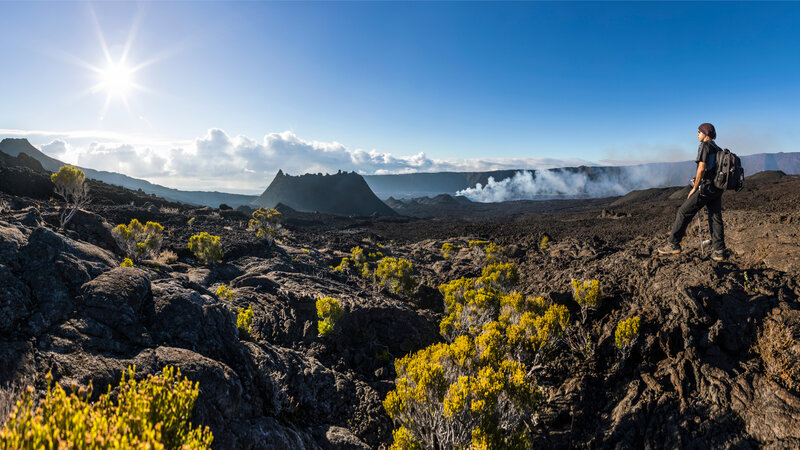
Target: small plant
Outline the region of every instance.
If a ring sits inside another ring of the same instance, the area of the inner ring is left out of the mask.
[[[603,298],[599,282],[599,280],[580,280],[572,279],[573,297],[576,302],[580,305],[582,314],[583,321],[585,322],[588,310],[597,308],[600,304]]]
[[[127,257],[121,262],[120,266],[123,267],[133,267],[133,262],[130,258]]]
[[[23,391],[18,384],[10,384],[4,387],[0,387],[0,428],[13,412],[17,403],[21,398],[23,394]]]
[[[60,196],[65,200],[65,205],[60,216],[60,226],[63,229],[79,209],[87,205],[90,200],[88,186],[85,182],[85,175],[82,170],[70,165],[65,165],[60,168],[58,172],[51,175],[51,180],[55,186],[55,193]]]
[[[764,366],[766,378],[773,381],[780,381],[787,389],[795,389],[800,387],[800,344],[795,338],[793,331],[780,314],[773,314],[765,320],[762,327],[759,331],[754,350],[760,357]]]
[[[383,349],[382,351],[376,353],[375,356],[376,360],[381,364],[386,364],[391,361],[391,356],[387,349]]]
[[[237,328],[238,328],[240,337],[247,337],[251,336],[252,332],[251,325],[252,327],[253,313],[252,306],[248,304],[248,308],[246,309],[240,308],[237,317]]]
[[[470,250],[471,250],[477,247],[482,249],[483,248],[490,244],[490,241],[484,240],[472,240],[468,242],[468,246]]]
[[[451,243],[444,243],[441,248],[442,254],[444,259],[450,258],[454,252],[458,250],[460,247]]]
[[[384,257],[381,251],[365,253],[363,248],[359,246],[355,246],[350,249],[351,252],[349,257],[343,257],[339,265],[333,268],[333,270],[343,272],[353,271],[364,279],[371,279],[373,276],[373,268],[374,262]]]
[[[201,263],[205,265],[221,262],[223,255],[220,242],[220,237],[212,235],[206,232],[202,232],[198,235],[194,235],[191,237],[188,245],[189,249]]]
[[[226,302],[231,303],[235,297],[235,290],[231,289],[224,285],[221,285],[216,291],[217,297],[221,300],[228,301]]]
[[[506,251],[504,247],[491,243],[483,248],[485,257],[486,257],[487,264],[492,264],[500,262],[504,259],[506,255]]]
[[[143,226],[138,220],[133,218],[128,225],[122,224],[117,225],[112,231],[112,235],[120,248],[129,257],[135,261],[139,261],[143,259],[153,259],[159,252],[162,242],[163,226],[156,222],[148,222]]]
[[[250,219],[248,226],[250,230],[255,230],[257,238],[265,239],[270,246],[273,242],[275,237],[278,236],[280,227],[279,222],[281,217],[281,213],[275,209],[262,207],[252,213],[252,219]]]
[[[581,323],[576,322],[574,325],[566,329],[566,342],[573,351],[584,358],[590,358],[594,352],[596,345],[593,337],[592,332],[585,330]],[[593,331],[597,334],[597,328]]]
[[[196,219],[196,217],[192,217],[187,221],[187,225],[190,227],[191,227]]]
[[[625,356],[639,335],[640,323],[640,319],[637,315],[618,323],[615,332],[615,343]]]
[[[550,245],[550,240],[549,238],[546,234],[542,239],[539,245],[539,249],[543,251],[545,251],[549,249]]]
[[[176,207],[167,207],[163,206],[159,208],[160,213],[167,214],[178,214],[180,210]]]
[[[165,367],[159,375],[150,375],[142,381],[135,381],[135,366],[124,371],[118,388],[114,390],[117,394],[112,396],[111,388],[94,403],[88,402],[92,392],[91,382],[87,388],[73,386],[72,393],[68,394],[58,383],[52,386],[52,374],[47,374],[47,395],[38,406],[34,405],[32,386],[25,391],[0,432],[0,448],[8,449],[61,448],[103,449],[110,448],[166,448],[201,449],[210,448],[213,436],[208,427],[193,428],[189,421],[199,392],[199,385],[181,377],[181,371],[170,366]]]
[[[325,297],[317,299],[316,306],[318,320],[318,331],[320,336],[324,337],[328,337],[334,332],[336,323],[345,312],[342,308],[338,299],[331,297]]]
[[[306,248],[302,248],[301,251],[306,254],[310,254],[310,250]]]
[[[399,258],[385,257],[378,264],[375,274],[381,285],[388,287],[395,293],[410,297],[417,282],[413,277],[413,267],[411,262],[403,258]]]
[[[10,210],[8,203],[3,199],[4,200],[0,200],[0,213],[3,213]]]
[[[162,265],[166,265],[171,264],[177,261],[178,257],[176,253],[172,251],[168,250],[163,250],[156,259],[156,262]]]

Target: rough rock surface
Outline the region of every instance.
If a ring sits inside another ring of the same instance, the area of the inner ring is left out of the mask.
[[[569,290],[571,278],[600,279],[606,299],[586,320],[596,347],[588,358],[563,347],[557,359],[535,373],[548,398],[533,434],[535,446],[550,448],[752,448],[796,448],[800,443],[800,398],[797,391],[767,376],[753,347],[759,331],[770,317],[784,317],[800,335],[800,280],[797,274],[797,225],[800,220],[800,179],[787,176],[749,184],[748,190],[724,197],[726,230],[732,257],[723,263],[712,262],[700,242],[707,233],[691,228],[681,255],[660,258],[656,253],[679,204],[675,189],[646,195],[647,202],[630,201],[612,208],[613,199],[541,205],[551,212],[517,216],[511,204],[506,215],[439,220],[404,218],[352,218],[290,212],[284,216],[285,235],[271,248],[246,231],[246,217],[236,211],[181,207],[151,208],[138,193],[112,190],[107,198],[101,191],[73,229],[57,230],[58,206],[35,196],[25,198],[0,192],[10,209],[0,215],[0,383],[31,382],[41,391],[48,370],[61,383],[99,386],[116,383],[125,367],[136,364],[138,378],[172,364],[201,386],[193,421],[212,427],[215,448],[382,448],[390,444],[392,424],[380,404],[395,382],[393,359],[439,341],[438,325],[443,309],[437,286],[456,277],[477,275],[484,260],[480,251],[468,249],[469,239],[488,239],[503,245],[520,270],[519,291],[565,304],[575,318],[581,316]],[[377,288],[372,282],[330,270],[355,244],[411,259],[421,284],[408,299]],[[111,227],[133,219],[158,221],[165,226],[164,248],[178,254],[177,262],[148,262],[134,268],[118,267],[123,256],[104,233]],[[211,267],[200,266],[185,245],[191,235],[204,230],[223,237],[224,262]],[[345,312],[333,337],[319,337],[314,301],[321,296],[339,297]],[[614,328],[619,321],[635,314],[642,318],[641,336],[626,359],[614,346]],[[255,310],[251,336],[239,335],[235,313],[249,305]],[[216,298],[216,288],[224,284],[237,291],[232,303]],[[446,260],[440,250],[445,241],[462,247]],[[538,247],[544,234],[551,238],[548,249]]]

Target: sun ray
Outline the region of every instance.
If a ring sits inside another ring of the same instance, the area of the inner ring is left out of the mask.
[[[91,4],[88,4],[90,15],[91,15],[95,30],[105,56],[108,63],[112,63],[112,59],[101,28],[94,9]]]
[[[142,3],[137,3],[137,11],[132,22],[128,35],[120,60],[121,62],[125,62],[137,34],[141,22],[144,15],[144,7]]]

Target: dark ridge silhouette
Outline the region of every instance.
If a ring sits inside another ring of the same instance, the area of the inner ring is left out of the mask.
[[[169,201],[185,203],[191,205],[208,206],[215,207],[222,203],[235,207],[248,204],[257,196],[218,192],[194,191],[185,191],[166,187],[118,173],[98,170],[77,166],[83,170],[87,178],[134,190],[140,190],[145,193],[159,196]],[[0,150],[13,157],[28,157],[39,162],[44,170],[55,172],[66,163],[46,155],[32,145],[24,138],[7,138],[0,141]],[[31,167],[28,162],[24,166]]]
[[[374,194],[365,181],[363,177],[354,172],[340,172],[332,175],[308,174],[297,176],[286,175],[280,169],[265,192],[252,204],[272,208],[282,204],[300,212],[316,212],[342,215],[369,216],[376,215],[383,216],[398,215],[389,206],[384,203]]]

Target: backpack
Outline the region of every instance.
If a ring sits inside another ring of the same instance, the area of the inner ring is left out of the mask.
[[[716,172],[713,179],[713,185],[717,188],[723,190],[734,190],[738,192],[743,188],[744,174],[740,158],[728,149],[722,149],[717,146],[716,163]]]

